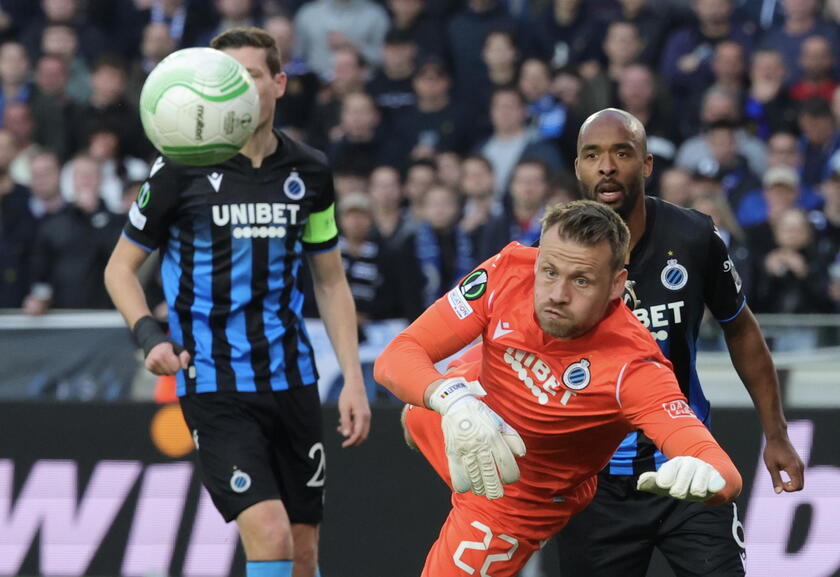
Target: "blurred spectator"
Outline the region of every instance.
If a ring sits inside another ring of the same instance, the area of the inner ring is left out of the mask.
[[[617,0],[620,7],[618,19],[634,24],[638,31],[639,37],[644,39],[643,49],[639,55],[638,60],[653,68],[658,67],[659,60],[667,32],[671,24],[671,6],[662,2],[651,2],[647,0]]]
[[[415,105],[400,113],[390,131],[388,149],[396,152],[395,164],[403,168],[407,162],[421,158],[431,158],[438,150],[453,150],[460,153],[464,151],[463,134],[459,127],[462,123],[462,119],[451,100],[450,95],[451,80],[442,62],[436,59],[430,59],[418,64],[412,83],[416,99]]]
[[[253,0],[214,0],[213,4],[218,15],[219,22],[216,25],[199,36],[196,43],[199,46],[207,46],[214,37],[229,29],[239,26],[260,26],[261,22],[255,17],[255,8]]]
[[[693,0],[691,6],[697,18],[696,25],[676,31],[669,36],[661,61],[661,74],[670,86],[675,103],[687,105],[679,110],[678,114],[689,114],[693,95],[704,92],[712,83],[714,78],[712,67],[715,46],[725,40],[731,40],[739,44],[747,51],[751,49],[753,40],[751,29],[737,22],[733,16],[734,10],[733,0]]]
[[[671,104],[667,96],[667,92],[649,67],[641,63],[628,65],[620,74],[618,86],[618,106],[636,116],[644,125],[647,136],[647,148],[654,158],[654,165],[658,167],[648,179],[647,190],[655,192],[658,188],[658,183],[662,169],[670,167],[674,162],[677,151],[677,135],[671,113]]]
[[[353,92],[343,96],[341,110],[341,118],[337,133],[340,138],[331,142],[328,151],[328,158],[337,164],[353,165],[362,174],[369,175],[375,166],[383,162],[385,153],[382,140],[379,133],[380,119],[379,113],[371,96],[363,92]]]
[[[799,80],[801,72],[799,64],[802,43],[811,36],[820,35],[828,39],[832,47],[832,53],[836,54],[839,48],[837,32],[832,25],[822,20],[819,16],[819,0],[782,0],[784,12],[784,22],[772,28],[763,36],[761,46],[777,50],[782,54],[789,74],[789,80],[795,82]]]
[[[577,181],[573,174],[565,171],[560,171],[551,178],[549,185],[549,192],[546,201],[546,207],[551,207],[557,204],[564,204],[581,198],[581,192]]]
[[[212,2],[200,2],[192,0],[132,0],[132,8],[140,12],[134,16],[133,22],[124,23],[127,28],[136,30],[136,34],[126,33],[130,41],[127,45],[132,47],[134,52],[140,40],[140,29],[149,23],[162,23],[167,27],[169,35],[175,44],[176,48],[182,48],[198,45],[198,38],[211,23],[216,13]],[[118,12],[123,18],[132,11],[123,9]]]
[[[631,64],[637,60],[643,45],[638,30],[634,24],[623,21],[614,21],[608,24],[602,47],[607,60],[604,69],[599,68],[596,74],[587,79],[581,95],[581,100],[583,107],[580,112],[584,118],[601,109],[616,105],[617,101],[618,83],[623,71]]]
[[[403,214],[402,203],[403,199],[399,172],[396,168],[386,165],[382,165],[375,168],[370,175],[369,191],[374,225],[380,236],[388,242],[393,238],[405,236],[404,230],[407,222]],[[400,238],[394,243],[399,244]]]
[[[415,221],[423,218],[423,199],[430,188],[437,183],[436,174],[436,167],[433,161],[427,158],[423,158],[412,161],[407,169],[403,189],[404,196],[408,203],[408,211],[406,216],[411,220]]]
[[[516,20],[499,0],[467,0],[465,8],[449,20],[447,24],[448,44],[451,50],[451,59],[453,66],[453,78],[454,98],[460,104],[470,101],[475,87],[482,86],[482,81],[486,71],[482,56],[486,39],[490,32],[505,30],[513,33],[524,32],[515,36],[523,42],[530,38],[519,26]],[[527,54],[528,50],[522,50]]]
[[[830,104],[834,91],[839,86],[834,77],[835,67],[835,59],[832,51],[832,47],[826,37],[815,35],[807,38],[802,42],[799,59],[801,74],[800,80],[790,87],[790,95],[794,101],[800,102],[813,98],[821,98]]]
[[[46,27],[41,38],[41,53],[55,55],[63,60],[68,71],[68,79],[66,91],[68,96],[78,103],[85,103],[90,97],[91,92],[89,67],[78,53],[78,37],[75,30],[70,26],[62,24],[53,24]]]
[[[700,120],[704,128],[717,123],[726,123],[737,126],[741,123],[740,108],[737,96],[727,89],[720,87],[712,87],[704,93],[700,115]],[[700,165],[708,163],[711,156],[704,134],[697,134],[684,141],[678,150],[675,164],[691,172],[697,171]],[[766,169],[766,145],[759,139],[741,128],[737,128],[735,135],[738,153],[746,159],[752,172],[756,174],[762,174]]]
[[[33,249],[32,270],[32,289],[24,302],[24,311],[28,314],[42,314],[49,308],[108,308],[112,306],[102,281],[105,265],[124,225],[124,218],[107,211],[101,201],[99,193],[100,171],[96,161],[88,157],[77,157],[74,161],[74,194],[72,203],[53,215],[47,217],[38,228]]]
[[[105,34],[95,26],[85,21],[80,12],[77,0],[41,0],[42,15],[35,18],[21,33],[21,40],[32,58],[37,59],[41,53],[38,49],[42,47],[41,40],[47,27],[55,24],[69,26],[74,30],[79,43],[79,51],[81,55],[89,64],[108,48]]]
[[[543,161],[553,173],[562,168],[562,162],[556,148],[549,143],[540,140],[538,134],[526,127],[526,104],[522,95],[514,87],[495,90],[491,102],[491,120],[493,127],[493,135],[476,149],[492,163],[494,170],[496,199],[500,200],[504,197],[514,167],[522,158],[536,158]]]
[[[792,133],[780,132],[773,135],[768,142],[768,171],[763,178],[763,186],[767,186],[768,181],[778,180],[789,183],[797,189],[796,206],[808,210],[816,208],[821,204],[821,199],[812,187],[800,182],[799,174],[802,168],[803,160],[797,139]],[[755,190],[747,193],[739,205],[735,207],[738,220],[742,226],[750,226],[766,221],[768,217],[768,209],[763,190]],[[771,175],[775,168],[783,168],[787,170],[781,172],[777,171]]]
[[[321,81],[301,56],[295,52],[295,36],[292,21],[286,16],[278,15],[268,18],[264,23],[264,28],[274,39],[277,45],[283,69],[287,77],[286,88],[283,97],[276,102],[274,126],[292,132],[296,138],[305,139],[307,129],[312,125]]]
[[[538,160],[526,158],[518,162],[513,171],[510,186],[510,202],[501,214],[493,216],[484,228],[477,259],[481,261],[498,252],[510,242],[515,241],[527,246],[533,245],[539,238],[541,227],[541,219],[544,212],[549,191],[550,174],[549,169],[544,163]]]
[[[29,60],[23,45],[17,42],[6,42],[0,46],[0,114],[1,116],[6,105],[12,102],[21,102],[28,103],[33,95],[33,87],[29,79],[31,70]]]
[[[785,84],[787,73],[781,53],[771,48],[763,48],[753,53],[749,77],[749,90],[746,96],[744,107],[744,118],[749,123],[751,132],[763,140],[767,140],[771,134],[781,131],[789,131],[796,128],[796,109],[788,95]]]
[[[558,68],[553,75],[551,89],[552,93],[570,110],[579,114],[581,107],[581,95],[584,84],[583,80],[579,74],[571,67]]]
[[[828,255],[818,253],[819,243],[815,242],[813,229],[805,214],[797,209],[788,209],[772,225],[773,243],[769,251],[755,255],[758,263],[758,277],[751,306],[759,313],[818,313],[831,311],[832,305],[828,295]],[[798,331],[788,330],[776,340],[788,340],[785,344],[776,341],[774,349],[813,348],[816,344],[816,334],[806,329],[799,329]]]
[[[585,63],[594,64],[597,48],[593,44],[601,35],[599,29],[600,24],[592,11],[586,9],[582,0],[551,0],[543,4],[544,8],[536,19],[541,47],[540,55],[556,69],[568,66],[575,68]]]
[[[365,193],[352,193],[345,197],[338,203],[339,247],[346,275],[357,311],[357,320],[360,326],[360,336],[363,336],[363,328],[370,320],[382,317],[377,309],[383,302],[379,291],[388,286],[384,277],[383,249],[373,237],[374,230],[370,200]]]
[[[839,253],[835,260],[829,267],[829,280],[828,295],[833,305],[833,312],[840,313],[840,255]]]
[[[666,201],[681,207],[691,207],[695,200],[692,193],[691,180],[691,173],[679,168],[672,168],[664,170],[661,174],[659,185],[659,198]]]
[[[577,113],[552,93],[551,89],[552,76],[548,65],[545,61],[535,58],[531,58],[524,61],[520,69],[518,87],[527,102],[529,126],[536,131],[541,139],[555,143],[561,154],[565,167],[572,169],[576,153],[577,134],[582,122]]]
[[[159,62],[174,51],[176,47],[175,42],[169,34],[167,26],[161,22],[150,22],[143,28],[142,39],[140,46],[140,55],[131,62],[128,70],[126,84],[126,99],[136,109],[139,105],[139,97],[144,83],[149,74]]]
[[[422,58],[433,56],[443,59],[447,57],[448,51],[446,44],[446,36],[443,24],[427,12],[427,2],[423,0],[387,0],[387,5],[391,15],[391,31],[398,31],[411,39],[417,48],[418,55]]]
[[[802,171],[802,181],[810,186],[816,186],[827,172],[828,162],[832,156],[840,147],[840,131],[834,120],[829,106],[823,99],[809,99],[800,106],[798,118],[799,128],[801,134],[800,147],[804,159]]]
[[[351,47],[337,49],[332,57],[332,80],[322,88],[316,99],[317,105],[312,119],[313,123],[309,130],[309,142],[317,148],[324,149],[328,146],[328,142],[338,140],[341,136],[339,127],[342,103],[345,95],[354,92],[363,92],[367,74],[366,64],[360,53]]]
[[[60,190],[60,164],[56,155],[49,151],[35,153],[31,159],[31,171],[32,175],[31,186],[30,211],[36,219],[40,220],[46,217],[60,212],[64,207],[65,203]]]
[[[416,99],[412,83],[412,78],[415,71],[415,59],[417,52],[417,47],[413,40],[407,33],[391,29],[386,35],[382,51],[382,65],[367,83],[365,89],[373,98],[383,117],[383,124],[386,128],[394,125],[398,120],[399,115],[414,106]]]
[[[60,57],[44,53],[37,62],[35,79],[36,90],[31,102],[31,109],[35,124],[33,138],[38,145],[55,151],[63,161],[69,158],[81,147],[82,143],[77,141],[76,127],[80,114],[80,108],[69,96],[66,91],[68,79],[66,64]]]
[[[11,176],[16,183],[28,186],[32,178],[31,168],[30,164],[32,159],[41,149],[33,140],[34,132],[34,125],[30,108],[26,103],[8,103],[5,108],[2,125],[14,135],[17,154],[10,167]]]
[[[718,43],[715,47],[712,63],[713,84],[727,89],[736,94],[742,94],[745,88],[746,72],[746,60],[744,47],[736,41],[727,40]]]
[[[464,200],[463,213],[459,226],[463,231],[469,235],[473,246],[473,252],[478,261],[481,257],[481,240],[487,223],[493,216],[497,215],[501,206],[495,202],[494,191],[493,167],[487,159],[479,155],[470,155],[463,159],[461,181],[459,189]]]
[[[303,5],[297,13],[294,21],[299,53],[322,79],[330,80],[333,71],[332,56],[338,48],[350,48],[361,53],[366,61],[374,65],[379,63],[382,43],[389,26],[388,16],[382,6],[370,0],[314,0]]]
[[[737,214],[738,220],[744,227],[754,226],[776,218],[783,212],[800,204],[800,180],[796,171],[792,168],[785,166],[771,167],[763,176],[762,187],[759,196],[754,193],[746,196],[738,206]]]
[[[423,306],[427,307],[448,290],[474,267],[475,261],[469,236],[458,227],[460,204],[457,192],[441,184],[433,184],[426,192],[420,201],[420,218],[417,223],[415,235],[415,252],[420,270],[424,278],[423,291]]]
[[[369,182],[369,174],[361,171],[358,167],[342,159],[341,162],[332,162],[334,186],[337,200],[351,193],[364,192],[368,190]]]
[[[150,144],[144,134],[137,109],[130,105],[126,96],[126,73],[123,61],[114,55],[105,54],[98,58],[91,76],[92,95],[82,108],[82,117],[76,128],[76,138],[84,142],[94,127],[105,124],[118,127],[127,154],[140,158],[148,158],[153,152]]]
[[[738,148],[736,126],[726,121],[719,121],[708,126],[704,132],[705,142],[711,156],[698,166],[698,171],[709,176],[713,176],[720,181],[730,206],[738,206],[745,195],[750,191],[759,187],[761,183],[758,177],[750,168],[746,159],[739,153]]]
[[[491,131],[490,123],[488,118],[490,101],[493,92],[497,89],[511,86],[515,84],[517,79],[519,54],[515,38],[509,30],[494,30],[489,32],[485,38],[481,56],[484,74],[476,78],[477,83],[470,86],[469,95],[463,95],[459,101],[462,111],[469,114],[470,122],[469,134],[479,137],[486,137]]]
[[[454,151],[444,150],[435,154],[434,159],[436,166],[436,177],[439,182],[450,188],[457,191],[460,187],[462,166],[460,155]]]
[[[0,7],[0,44],[17,38],[19,34],[19,28],[24,21],[24,20],[12,13],[10,9],[5,5]]]
[[[85,153],[98,162],[101,174],[101,182],[100,191],[101,197],[110,213],[125,214],[123,199],[124,191],[127,183],[131,181],[142,181],[149,175],[149,164],[135,157],[126,155],[123,151],[122,137],[119,130],[115,127],[104,124],[97,126],[92,126]],[[69,161],[62,169],[61,178],[61,189],[65,200],[71,200],[73,191],[73,161]]]
[[[819,191],[824,203],[820,211],[813,210],[808,215],[819,236],[827,241],[830,245],[826,252],[836,254],[840,248],[840,162],[835,162],[831,168],[828,177],[820,184]]]
[[[28,273],[30,254],[36,230],[36,220],[31,211],[30,193],[28,189],[14,182],[10,175],[10,165],[16,154],[14,137],[9,131],[0,129],[0,309],[20,307],[29,289]]]

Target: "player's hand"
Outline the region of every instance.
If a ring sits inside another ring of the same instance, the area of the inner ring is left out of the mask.
[[[340,394],[338,403],[339,413],[339,423],[338,430],[345,438],[341,447],[356,446],[365,441],[369,434],[371,418],[371,413],[364,384],[361,380],[354,382],[345,378],[345,383]]]
[[[637,483],[637,490],[644,491],[688,501],[705,501],[711,498],[725,487],[725,481],[718,471],[711,465],[697,458],[688,456],[678,456],[664,463],[657,472],[646,472],[641,474]]]
[[[478,381],[467,382],[462,378],[449,378],[442,381],[431,393],[428,406],[442,415],[441,425],[443,430],[451,480],[455,491],[461,493],[471,490],[477,495],[484,495],[489,499],[501,498],[504,493],[503,483],[512,483],[519,479],[519,469],[514,456],[524,456],[527,449],[518,433],[488,406],[477,398],[486,394]]]
[[[788,438],[783,438],[767,440],[763,455],[764,461],[772,480],[775,493],[801,491],[804,485],[804,464]],[[790,480],[784,481],[781,476],[781,471],[785,471]]]
[[[178,370],[182,369],[186,370],[189,366],[191,359],[190,353],[178,346],[176,351],[176,347],[172,342],[167,340],[156,345],[150,350],[145,360],[145,365],[148,370],[154,374],[159,375],[174,375]]]

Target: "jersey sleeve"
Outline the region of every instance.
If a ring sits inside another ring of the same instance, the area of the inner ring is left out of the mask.
[[[696,416],[679,389],[675,375],[669,365],[651,359],[634,361],[624,366],[618,379],[616,396],[625,417],[636,429],[641,429],[668,458],[679,456],[692,456],[711,464],[722,475],[726,482],[724,489],[707,502],[711,504],[723,503],[738,496],[742,486],[742,480],[734,464],[709,431]]]
[[[150,175],[140,188],[137,198],[131,205],[123,234],[133,243],[150,252],[158,248],[164,241],[178,205],[181,191],[177,170],[163,157],[158,157],[152,167]]]
[[[319,184],[319,191],[305,225],[302,240],[303,247],[306,252],[321,252],[329,250],[336,246],[338,242],[338,231],[335,216],[335,192],[332,172],[329,168],[323,167],[323,182]]]
[[[710,239],[704,273],[704,301],[716,319],[720,322],[728,322],[735,318],[741,311],[745,305],[746,300],[741,290],[741,279],[730,256],[723,240],[712,227],[709,233]]]
[[[471,343],[481,334],[488,322],[488,303],[493,287],[503,273],[500,266],[501,257],[497,255],[484,263],[463,278],[459,284],[434,303],[417,319],[391,342],[377,359],[375,366],[375,379],[405,402],[424,407],[423,395],[427,386],[442,376],[433,364],[452,355]]]

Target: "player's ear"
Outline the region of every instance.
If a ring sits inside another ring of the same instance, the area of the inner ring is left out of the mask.
[[[274,76],[274,81],[276,92],[276,98],[281,98],[285,93],[287,82],[287,75],[282,71],[275,75]]]
[[[652,173],[653,169],[653,155],[649,153],[645,155],[644,164],[644,177],[649,178]]]
[[[610,292],[610,300],[622,297],[625,289],[625,281],[627,280],[628,274],[626,269],[623,268],[615,274]]]

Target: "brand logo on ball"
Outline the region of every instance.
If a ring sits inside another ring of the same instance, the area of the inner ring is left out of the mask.
[[[251,487],[251,479],[250,475],[240,470],[235,470],[230,480],[230,486],[233,491],[237,493],[243,493]]]
[[[468,300],[475,300],[481,297],[486,292],[487,274],[485,269],[479,269],[469,274],[460,284],[459,289],[462,295]]]
[[[573,390],[581,390],[585,388],[589,385],[591,376],[589,368],[590,363],[586,358],[581,360],[568,366],[562,376],[562,380],[565,386]]]
[[[150,198],[150,186],[148,183],[144,183],[141,187],[138,193],[137,200],[137,204],[140,209],[144,208],[148,205]]]
[[[665,288],[676,291],[681,289],[687,284],[688,274],[686,268],[678,263],[677,259],[669,259],[661,274],[661,282]]]
[[[289,199],[297,201],[303,198],[306,192],[306,187],[304,182],[297,171],[292,171],[283,183],[283,192]]]

